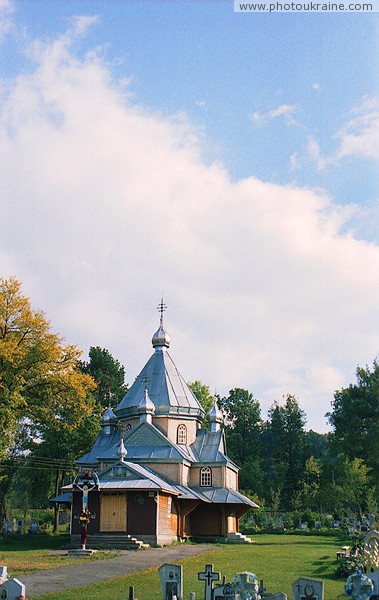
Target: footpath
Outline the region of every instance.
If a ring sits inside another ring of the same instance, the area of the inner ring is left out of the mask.
[[[203,545],[177,545],[167,547],[133,551],[121,551],[117,557],[101,560],[97,560],[64,566],[18,577],[25,585],[27,598],[66,589],[79,588],[101,582],[105,580],[127,575],[142,570],[167,563],[174,563],[187,558],[207,552],[215,546]]]

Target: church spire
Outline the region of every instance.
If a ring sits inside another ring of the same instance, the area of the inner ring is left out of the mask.
[[[154,334],[152,338],[152,344],[154,348],[160,348],[164,347],[168,348],[171,340],[170,337],[164,329],[163,324],[163,315],[167,307],[164,303],[163,298],[162,298],[160,303],[157,308],[160,312],[160,324],[158,330]]]

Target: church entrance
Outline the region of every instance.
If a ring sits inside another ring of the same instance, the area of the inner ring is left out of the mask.
[[[101,496],[100,523],[100,532],[111,532],[126,531],[126,494],[103,494]]]

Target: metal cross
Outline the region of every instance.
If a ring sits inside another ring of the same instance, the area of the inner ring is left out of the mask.
[[[161,313],[160,320],[161,326],[163,323],[163,314],[167,308],[167,307],[164,303],[163,298],[162,298],[160,303],[157,308],[160,312]]]
[[[220,581],[220,573],[212,570],[214,565],[210,564],[206,564],[204,572],[198,572],[198,580],[205,580],[205,597],[204,595],[205,600],[212,600],[213,585],[213,581]]]

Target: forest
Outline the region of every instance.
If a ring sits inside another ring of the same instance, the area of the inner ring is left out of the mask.
[[[75,460],[90,449],[99,430],[101,413],[110,405],[115,407],[126,392],[125,367],[106,349],[96,346],[89,348],[88,361],[81,360],[82,352],[74,345],[65,343],[60,335],[52,332],[50,324],[43,312],[34,310],[28,298],[23,295],[21,283],[13,277],[0,280],[0,524],[12,509],[44,508],[49,506],[49,498],[58,494],[62,485],[72,481],[75,474]],[[306,429],[306,415],[300,405],[300,400],[289,393],[279,401],[275,400],[269,410],[267,419],[262,419],[260,402],[251,391],[236,387],[225,397],[215,397],[223,413],[228,455],[239,467],[239,487],[262,507],[254,518],[263,522],[266,511],[288,513],[288,526],[297,518],[304,520],[342,518],[353,514],[360,519],[364,513],[378,514],[379,488],[379,364],[375,358],[371,365],[357,368],[354,382],[333,394],[328,418],[332,432],[323,434]],[[215,399],[206,384],[197,380],[188,384],[206,412]]]

